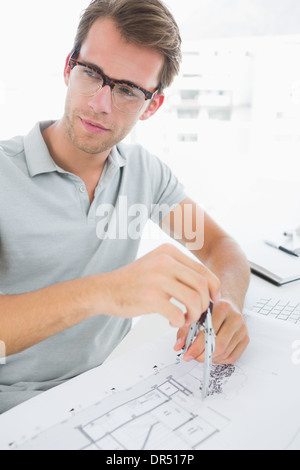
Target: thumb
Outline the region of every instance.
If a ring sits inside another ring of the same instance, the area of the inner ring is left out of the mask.
[[[174,348],[175,351],[179,351],[183,349],[185,345],[188,334],[190,329],[190,325],[188,326],[186,326],[180,329],[179,330],[177,334],[177,340],[175,345]]]

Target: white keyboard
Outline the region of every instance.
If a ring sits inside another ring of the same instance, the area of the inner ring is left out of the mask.
[[[294,301],[289,301],[271,298],[261,298],[251,307],[251,311],[264,316],[267,317],[287,322],[295,324],[300,325],[300,302]]]

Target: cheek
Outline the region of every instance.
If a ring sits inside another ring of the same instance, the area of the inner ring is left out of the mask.
[[[81,110],[81,114],[83,109],[84,110],[88,109],[88,104],[87,106],[86,98],[72,91],[69,86],[68,88],[65,101],[65,109],[68,114],[76,112],[76,110]]]
[[[118,130],[126,130],[131,131],[135,126],[139,120],[140,119],[140,115],[132,115],[123,113],[114,107],[112,109],[112,114],[111,112],[110,118],[113,123],[115,129]]]
[[[120,112],[119,114],[118,111],[112,120],[112,127],[116,141],[120,142],[122,141],[128,136],[135,126],[138,120],[136,116],[132,117],[128,115],[124,115],[120,116]]]
[[[76,99],[74,99],[74,97],[72,93],[70,92],[70,88],[68,88],[65,101],[65,112],[68,116],[77,105]]]
[[[136,125],[139,120],[139,116],[138,118],[135,116],[133,117],[129,115],[127,115],[127,119],[122,119],[122,125],[121,122],[119,127],[117,123],[116,125],[116,129],[123,129],[123,133],[127,135],[131,132]]]

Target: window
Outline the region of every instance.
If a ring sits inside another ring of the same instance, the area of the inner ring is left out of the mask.
[[[193,101],[197,100],[200,94],[200,91],[198,90],[181,90],[180,92],[180,96],[183,101],[189,101],[187,100]]]
[[[198,140],[198,135],[196,134],[179,134],[178,137],[178,141],[181,142],[197,142]]]
[[[183,109],[178,109],[178,110],[177,114],[179,119],[197,119],[199,116],[199,109],[185,108]]]

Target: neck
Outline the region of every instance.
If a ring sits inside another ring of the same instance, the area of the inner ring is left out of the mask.
[[[82,150],[74,145],[69,136],[63,120],[60,120],[55,123],[44,131],[42,134],[51,156],[55,163],[61,168],[80,177],[84,180],[87,175],[98,175],[98,179],[100,178],[106,161],[111,150],[97,154],[90,154]]]

